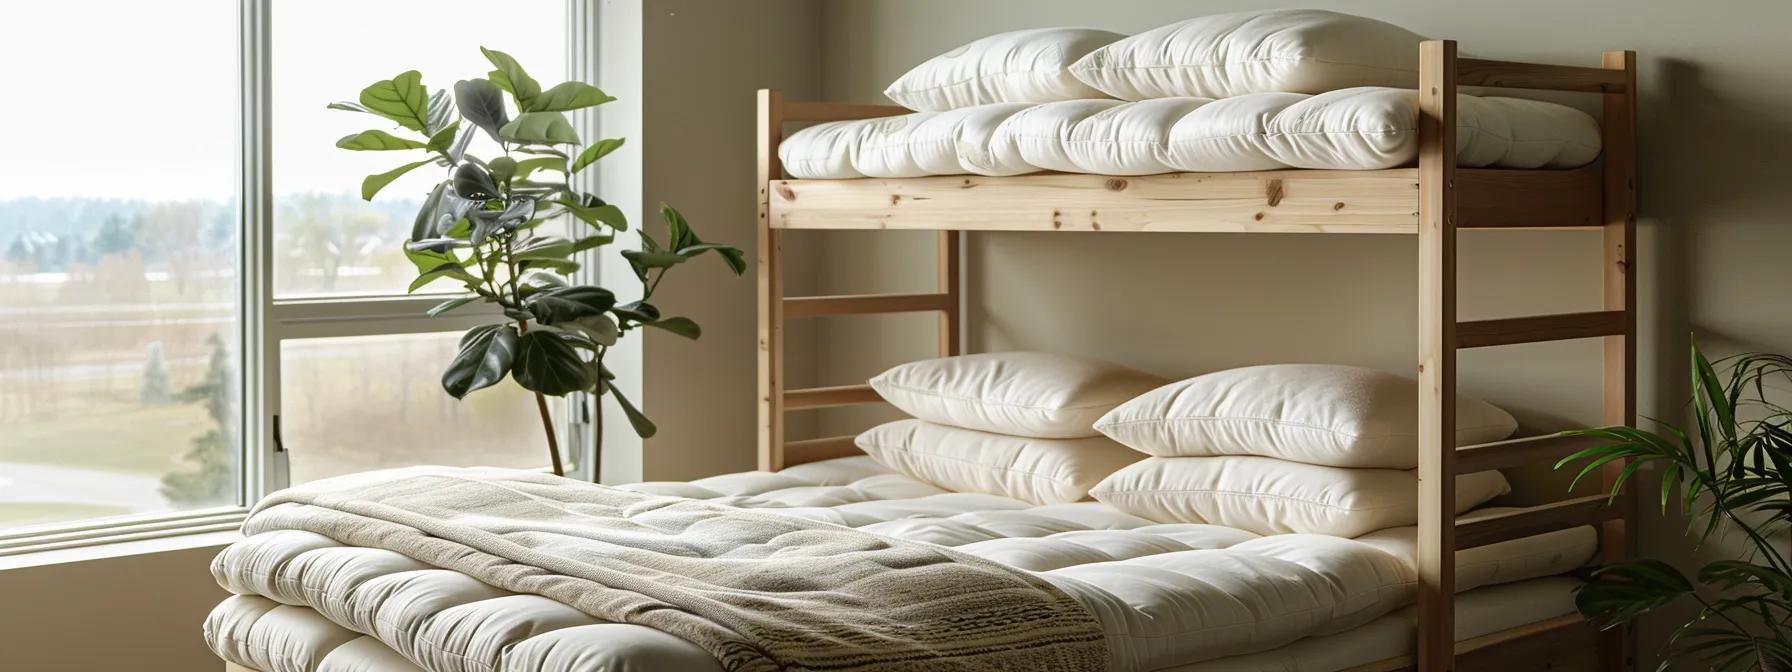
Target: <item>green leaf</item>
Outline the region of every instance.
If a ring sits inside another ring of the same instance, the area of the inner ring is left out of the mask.
[[[431,136],[425,147],[429,152],[446,153],[454,143],[460,127],[460,121],[454,121]]]
[[[522,247],[515,250],[512,254],[512,259],[523,260],[534,260],[538,259],[563,260],[567,258],[576,251],[575,244],[571,241],[556,237],[544,237],[533,239]]]
[[[606,314],[600,314],[576,319],[564,324],[565,327],[583,334],[599,345],[607,346],[614,345],[620,336],[620,329],[612,319]]]
[[[484,129],[494,142],[501,141],[498,134],[500,128],[510,121],[504,104],[502,90],[487,79],[476,79],[458,81],[454,86],[456,102],[462,116],[479,128]]]
[[[448,278],[459,280],[470,285],[479,283],[479,278],[471,274],[463,265],[456,261],[451,261],[439,265],[423,273],[410,284],[407,293],[414,293],[419,289],[437,280]]]
[[[451,253],[444,251],[414,250],[407,247],[404,252],[405,256],[413,263],[419,273],[423,273],[447,263],[458,263],[458,259]]]
[[[481,51],[496,68],[489,73],[490,81],[499,88],[510,93],[515,97],[519,110],[532,110],[536,98],[542,94],[539,83],[528,75],[516,60],[506,53],[481,47]]]
[[[525,389],[552,396],[560,396],[588,388],[592,383],[587,374],[582,360],[575,349],[553,331],[539,329],[523,334],[519,341],[512,376]]]
[[[435,236],[434,225],[436,213],[440,206],[443,195],[448,185],[444,182],[436,185],[419,209],[414,219],[410,240],[414,242]]]
[[[356,112],[372,114],[377,114],[362,104],[352,102],[340,101],[329,103],[326,107],[329,109]]]
[[[615,399],[638,436],[642,438],[650,438],[657,433],[657,427],[618,389],[613,386],[609,386],[609,390],[614,394],[609,395]]]
[[[576,173],[624,145],[625,139],[621,138],[609,138],[600,140],[585,149],[571,165],[569,173]]]
[[[637,301],[616,306],[610,310],[618,317],[624,320],[642,324],[654,322],[660,320],[660,311],[654,305],[641,301]]]
[[[691,319],[684,317],[674,317],[651,322],[645,325],[662,329],[677,335],[693,340],[699,339],[701,335],[700,326]]]
[[[553,324],[601,314],[615,306],[616,296],[607,289],[586,285],[581,285],[556,289],[534,296],[527,307],[536,320],[544,324]]]
[[[432,162],[432,160],[424,160],[403,165],[390,171],[383,173],[368,176],[363,180],[361,195],[364,200],[371,201],[377,193],[392,182],[410,171]]]
[[[510,373],[516,360],[519,343],[518,333],[513,325],[486,325],[469,330],[461,339],[460,350],[443,374],[442,386],[451,396],[460,399],[471,392],[497,383]]]
[[[558,112],[525,112],[499,129],[500,138],[507,141],[540,144],[579,144],[578,135],[564,115]]]
[[[431,317],[435,317],[481,299],[477,296],[468,296],[448,300],[431,308],[427,313]]]
[[[517,168],[517,162],[511,158],[506,156],[492,159],[488,164],[491,178],[496,184],[505,184],[515,175]]]
[[[421,82],[421,73],[411,69],[389,80],[382,80],[366,88],[360,93],[359,103],[374,113],[392,120],[404,127],[422,133],[428,133],[427,93]]]
[[[516,179],[525,179],[534,172],[541,170],[551,170],[563,173],[567,172],[565,159],[552,156],[541,156],[543,157],[531,158],[516,162]]]
[[[385,151],[419,149],[426,147],[425,143],[394,136],[384,131],[378,130],[369,130],[343,137],[336,142],[337,148],[359,151]]]
[[[484,201],[498,197],[498,188],[493,178],[487,171],[476,164],[469,162],[460,165],[453,174],[452,181],[455,194],[461,198],[473,201]]]
[[[582,82],[568,81],[552,87],[535,98],[527,108],[530,111],[566,111],[601,105],[616,100],[595,87]]]
[[[426,134],[433,136],[446,127],[454,116],[455,106],[447,90],[438,90],[429,96],[426,106],[427,115],[426,120]]]
[[[610,243],[614,241],[614,235],[595,235],[579,239],[573,243],[573,252],[576,253],[602,246]]]
[[[570,199],[563,197],[554,202],[566,208],[568,212],[577,218],[593,226],[604,225],[618,231],[626,231],[628,227],[625,216],[619,208],[613,205],[603,204],[594,206],[582,205]]]

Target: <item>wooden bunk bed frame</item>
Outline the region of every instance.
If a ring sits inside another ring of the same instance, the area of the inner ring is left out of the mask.
[[[1452,450],[1457,349],[1584,338],[1603,338],[1603,423],[1634,423],[1636,346],[1635,265],[1635,53],[1606,51],[1598,68],[1458,58],[1454,41],[1425,41],[1421,46],[1418,167],[1367,171],[1294,170],[1117,177],[1081,174],[830,180],[783,179],[777,151],[786,123],[875,118],[909,113],[894,106],[785,101],[778,91],[760,90],[758,100],[758,465],[765,470],[859,453],[849,436],[787,442],[784,421],[788,411],[882,403],[867,385],[787,389],[783,376],[785,320],[810,317],[932,311],[939,314],[938,353],[959,354],[960,327],[959,231],[1098,231],[1364,233],[1417,235],[1419,262],[1420,501],[1416,654],[1350,668],[1356,671],[1495,669],[1505,672],[1584,667],[1609,672],[1632,667],[1628,628],[1598,631],[1574,614],[1458,642],[1454,636],[1454,552],[1573,526],[1599,524],[1603,560],[1625,559],[1633,553],[1634,501],[1628,492],[1609,507],[1605,495],[1579,497],[1460,524],[1454,517],[1455,475],[1552,461],[1593,444],[1587,439],[1546,435]],[[1593,312],[1457,322],[1457,232],[1477,228],[1595,228],[1603,230],[1603,310]],[[1577,170],[1463,170],[1455,166],[1456,92],[1459,85],[1601,93],[1603,150],[1600,162]],[[786,297],[782,286],[783,238],[788,230],[937,230],[937,291],[923,294]],[[1624,465],[1606,464],[1603,479],[1608,489]]]

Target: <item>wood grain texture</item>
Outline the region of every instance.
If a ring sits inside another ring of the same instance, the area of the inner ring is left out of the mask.
[[[783,102],[781,92],[761,89],[757,94],[757,170],[758,218],[756,230],[757,328],[757,435],[758,469],[775,472],[783,467],[784,433],[783,395],[783,326],[782,231],[771,227],[770,184],[782,176],[777,149],[782,138]]]
[[[1608,441],[1593,437],[1558,435],[1542,435],[1461,447],[1457,451],[1455,458],[1456,474],[1466,474],[1495,469],[1503,469],[1542,463],[1552,465],[1563,457],[1578,451],[1608,443]]]
[[[855,436],[837,436],[824,438],[788,442],[784,447],[785,467],[830,459],[863,455],[854,443]]]
[[[1607,505],[1607,495],[1602,494],[1574,498],[1462,522],[1456,525],[1457,549],[1461,550],[1583,525],[1597,524],[1622,515],[1622,507],[1628,503],[1622,499],[1611,507]]]
[[[1418,595],[1417,664],[1429,672],[1448,672],[1453,668],[1455,568],[1455,488],[1456,312],[1457,250],[1455,178],[1456,119],[1456,42],[1432,40],[1420,44],[1419,128],[1418,333],[1419,436],[1419,541],[1417,551]]]
[[[1603,305],[1608,310],[1625,310],[1624,334],[1604,339],[1602,420],[1609,425],[1634,425],[1636,420],[1637,313],[1636,290],[1637,145],[1636,122],[1636,53],[1629,51],[1613,51],[1602,54],[1602,66],[1625,81],[1624,92],[1602,95],[1602,131],[1604,180]],[[1636,498],[1631,498],[1619,511],[1621,515],[1601,527],[1602,558],[1609,563],[1635,556]],[[1606,630],[1599,641],[1601,671],[1616,672],[1634,667],[1634,627]],[[1601,481],[1609,491],[1626,465],[1619,461],[1606,464]],[[1636,485],[1633,481],[1627,488],[1634,493]]]
[[[1600,93],[1624,93],[1634,84],[1624,77],[1622,73],[1602,68],[1543,64],[1507,61],[1462,58],[1457,60],[1456,82],[1458,86],[1481,86]]]
[[[1602,172],[1598,164],[1577,169],[1559,170],[1457,169],[1458,228],[1597,228],[1603,224]]]
[[[1456,344],[1458,348],[1471,348],[1621,335],[1626,334],[1628,312],[1621,310],[1609,310],[1460,322],[1456,329]]]
[[[867,384],[796,389],[787,389],[784,393],[784,409],[788,411],[884,403],[884,399]]]
[[[960,267],[961,255],[961,233],[956,231],[942,231],[936,234],[936,288],[946,299],[938,324],[937,353],[942,357],[959,355],[961,348],[962,295]]]
[[[944,311],[957,308],[953,297],[946,293],[930,293],[926,294],[886,294],[791,297],[784,298],[784,318],[789,319],[828,316],[932,311]]]

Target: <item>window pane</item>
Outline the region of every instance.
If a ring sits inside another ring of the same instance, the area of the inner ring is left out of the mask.
[[[278,297],[353,294],[402,294],[416,273],[401,252],[416,212],[427,193],[445,175],[442,168],[428,164],[389,184],[371,204],[358,196],[362,178],[426,158],[424,151],[350,151],[334,147],[339,138],[375,128],[409,138],[416,134],[374,115],[325,109],[331,101],[355,101],[362,88],[409,70],[419,70],[429,91],[449,88],[458,80],[487,76],[492,67],[479,50],[482,46],[512,54],[545,87],[565,80],[564,0],[509,0],[500,6],[486,0],[278,0],[272,13],[273,185],[275,196],[275,290]],[[481,134],[472,147],[484,157],[498,153]],[[493,18],[510,29],[494,30]]]
[[[440,389],[440,372],[458,351],[459,333],[440,333],[284,341],[281,350],[282,435],[288,452],[291,481],[295,484],[330,476],[375,469],[424,464],[534,468],[548,465],[546,441],[533,397],[509,380],[456,400]]]
[[[236,270],[239,242],[235,199],[236,1],[220,0],[153,3],[136,0],[84,0],[80,2],[8,2],[0,5],[0,25],[12,26],[0,44],[12,91],[31,93],[0,110],[5,162],[0,163],[0,528],[233,504],[237,497],[238,424]]]

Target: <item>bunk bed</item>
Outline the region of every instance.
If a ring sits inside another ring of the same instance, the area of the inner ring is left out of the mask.
[[[1461,58],[1454,41],[1432,40],[1420,44],[1418,166],[1370,171],[1310,170],[1117,176],[1051,173],[998,177],[938,176],[895,179],[785,179],[778,156],[786,124],[871,119],[909,113],[895,106],[786,101],[778,91],[761,90],[758,99],[758,465],[765,471],[860,454],[851,436],[787,441],[784,414],[797,410],[882,403],[869,385],[788,389],[784,377],[786,321],[821,316],[929,312],[939,315],[937,350],[942,357],[960,353],[959,231],[1239,232],[1413,235],[1418,239],[1420,434],[1417,629],[1416,654],[1360,665],[1352,670],[1548,669],[1585,651],[1595,651],[1600,671],[1629,668],[1629,629],[1596,630],[1574,614],[1456,641],[1456,553],[1554,530],[1598,524],[1602,558],[1611,562],[1633,553],[1633,499],[1592,495],[1460,522],[1453,513],[1456,474],[1552,462],[1591,444],[1588,439],[1548,435],[1447,450],[1454,433],[1457,349],[1585,338],[1603,338],[1603,423],[1633,424],[1635,416],[1636,335],[1635,270],[1635,52],[1605,52],[1598,68]],[[1604,307],[1601,311],[1461,322],[1456,317],[1458,231],[1489,228],[1602,230]],[[1462,169],[1456,166],[1458,88],[1473,86],[1601,94],[1602,158],[1590,166],[1569,170]],[[802,230],[937,230],[937,290],[931,293],[840,296],[785,296],[783,236]],[[1624,465],[1603,467],[1608,489]]]
[[[631,484],[622,491],[783,512],[874,533],[889,543],[926,542],[1043,575],[1100,566],[1116,603],[1149,620],[1190,604],[1227,605],[1237,617],[1216,627],[1244,632],[1217,651],[1208,640],[1171,642],[1177,651],[1138,668],[1171,670],[1345,669],[1351,672],[1578,669],[1583,662],[1611,672],[1630,668],[1628,629],[1598,631],[1572,612],[1564,597],[1574,582],[1560,576],[1596,553],[1609,562],[1632,554],[1633,498],[1593,495],[1522,509],[1483,509],[1456,517],[1456,475],[1548,462],[1590,445],[1589,439],[1548,435],[1454,448],[1457,349],[1583,338],[1604,338],[1603,422],[1633,423],[1635,399],[1635,54],[1607,51],[1600,67],[1576,67],[1458,58],[1453,41],[1421,43],[1417,166],[1377,170],[1290,170],[1129,176],[1041,173],[996,177],[948,175],[910,178],[787,179],[778,159],[787,125],[883,118],[910,112],[891,106],[786,101],[774,90],[758,96],[758,471],[675,483]],[[894,473],[855,448],[853,436],[788,441],[784,416],[791,411],[883,403],[868,385],[790,389],[784,379],[786,322],[824,316],[930,312],[938,316],[937,351],[945,357],[961,353],[961,231],[1365,233],[1416,236],[1419,256],[1419,456],[1417,525],[1346,539],[1322,535],[1257,535],[1216,525],[1160,524],[1089,501],[1044,505],[937,486]],[[628,618],[605,620],[528,587],[502,586],[394,550],[265,524],[219,556],[212,571],[234,595],[212,611],[206,637],[230,670],[610,669],[720,670],[724,666],[698,645]],[[1592,312],[1463,322],[1456,319],[1457,233],[1478,228],[1602,230],[1604,309]],[[1457,168],[1457,88],[1468,86],[1523,88],[1601,94],[1601,159],[1588,167],[1554,170]],[[785,296],[783,236],[801,230],[904,230],[937,232],[936,291],[916,294]],[[1317,594],[1355,584],[1339,568],[1353,561],[1386,569],[1393,582],[1364,588],[1382,597],[1353,620],[1287,600],[1257,601],[1226,590]],[[1547,569],[1490,580],[1486,568],[1516,546],[1565,535],[1579,539]],[[1291,548],[1336,582],[1309,584],[1288,572],[1262,571],[1238,548]],[[1240,573],[1270,576],[1270,581],[1208,581],[1188,569],[1229,553]],[[1104,554],[1098,544],[1077,548],[1074,560],[1044,552],[1063,535],[1087,535],[1135,550]],[[1158,581],[1159,557],[1179,556],[1184,580]],[[1291,615],[1301,624],[1265,635],[1263,622]],[[1623,465],[1605,467],[1608,489]],[[1185,620],[1211,626],[1202,613]]]

